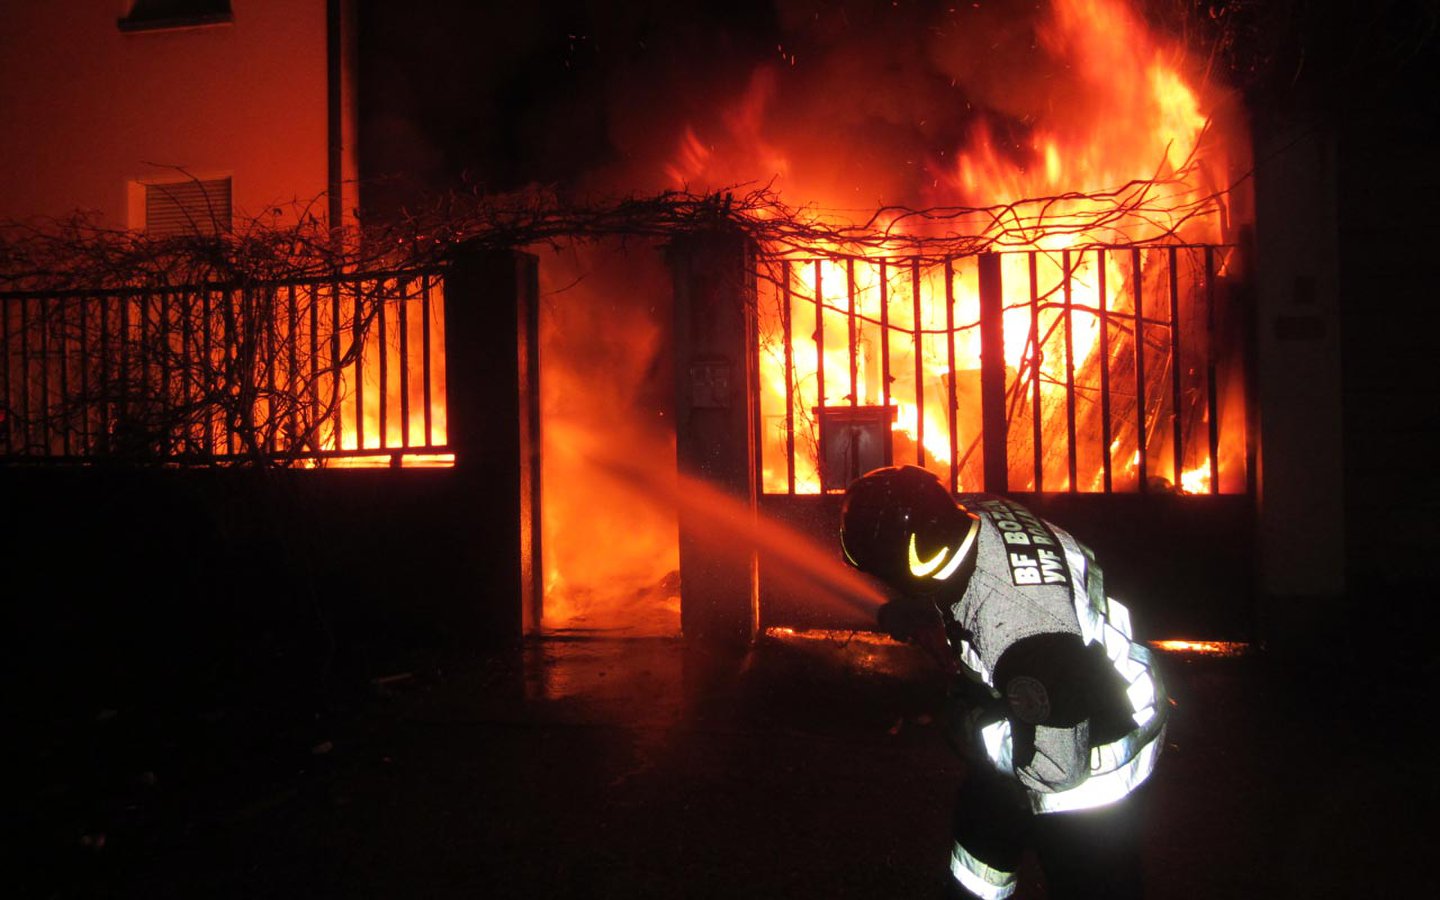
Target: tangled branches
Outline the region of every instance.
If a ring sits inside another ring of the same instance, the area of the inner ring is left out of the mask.
[[[683,233],[727,228],[740,231],[770,253],[821,256],[885,254],[930,257],[971,255],[998,248],[1107,245],[1179,240],[1189,224],[1222,211],[1226,190],[1197,191],[1197,167],[1192,163],[1171,174],[1127,183],[1115,189],[1024,199],[986,207],[881,208],[860,222],[811,206],[788,206],[770,185],[739,185],[710,194],[676,191],[576,201],[542,189],[502,195],[475,193],[445,195],[421,210],[405,212],[390,220],[334,230],[309,212],[315,203],[297,210],[272,209],[268,217],[239,221],[228,232],[160,237],[104,226],[85,216],[39,222],[0,224],[0,290],[96,289],[147,284],[252,284],[320,277],[334,273],[428,267],[442,262],[460,246],[503,251],[564,241],[621,238],[668,239]]]
[[[1196,171],[1189,164],[1168,176],[1130,182],[1114,190],[1021,200],[991,207],[883,208],[858,223],[813,207],[788,207],[770,185],[742,185],[709,195],[680,190],[580,202],[541,189],[506,195],[453,194],[384,222],[334,229],[304,208],[175,236],[159,236],[108,227],[82,215],[63,221],[0,224],[0,455],[12,457],[110,457],[266,464],[324,457],[342,450],[341,404],[363,388],[362,357],[391,352],[365,349],[377,322],[383,337],[386,309],[413,308],[435,275],[456,252],[499,251],[611,238],[665,240],[689,233],[725,230],[746,236],[771,257],[900,256],[937,259],[1011,248],[1181,241],[1190,224],[1223,209],[1224,193],[1195,191]],[[349,431],[363,429],[364,410],[354,412]]]

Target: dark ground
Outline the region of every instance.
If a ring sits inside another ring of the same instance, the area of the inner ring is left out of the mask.
[[[485,658],[419,661],[319,715],[276,712],[277,705],[229,703],[205,710],[101,709],[55,721],[16,722],[11,747],[22,751],[7,773],[8,897],[940,897],[947,871],[949,802],[963,770],[929,716],[938,712],[941,688],[913,649],[865,641],[767,639],[739,657],[658,639],[551,639]],[[1148,801],[1147,895],[1154,897],[1434,897],[1440,893],[1430,854],[1437,792],[1419,721],[1430,717],[1420,672],[1377,672],[1362,681],[1354,664],[1287,664],[1256,652],[1240,658],[1162,658],[1177,705]],[[1021,897],[1045,897],[1031,867],[1023,874]]]

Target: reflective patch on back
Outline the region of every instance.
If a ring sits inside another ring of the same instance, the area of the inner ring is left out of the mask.
[[[1005,690],[1006,701],[1014,717],[1029,724],[1040,724],[1049,720],[1051,708],[1047,692],[1042,682],[1030,676],[1020,676],[1010,680],[1007,684]]]
[[[985,515],[1000,533],[1005,559],[1012,583],[1016,586],[1059,585],[1067,584],[1070,579],[1069,567],[1056,536],[1045,522],[1021,505],[1001,499],[987,499],[976,504],[976,508]]]

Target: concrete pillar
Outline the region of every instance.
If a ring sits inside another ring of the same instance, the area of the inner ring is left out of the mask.
[[[1259,622],[1263,635],[1273,643],[1299,643],[1321,637],[1340,621],[1345,588],[1344,507],[1338,269],[1337,161],[1334,141],[1326,131],[1276,114],[1256,122],[1256,374],[1259,427]]]
[[[539,627],[541,603],[538,366],[538,260],[530,254],[479,250],[459,252],[445,278],[445,333],[448,441],[455,454],[455,495],[448,526],[464,530],[467,557],[458,568],[473,575],[474,583],[456,585],[462,603],[475,603],[477,625],[489,637],[510,638]]]
[[[758,432],[756,390],[755,248],[743,235],[730,231],[715,231],[678,238],[669,248],[675,300],[676,430],[677,467],[682,478],[699,478],[729,497],[745,515],[754,516],[757,505],[756,437]],[[679,511],[679,544],[682,630],[687,637],[726,643],[749,642],[758,627],[758,583],[755,549],[737,534],[716,529],[721,512],[682,505]]]

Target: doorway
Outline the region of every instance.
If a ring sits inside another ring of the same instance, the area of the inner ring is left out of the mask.
[[[539,354],[540,358],[542,603],[539,631],[549,634],[638,637],[676,636],[681,632],[676,513],[667,496],[675,475],[672,286],[660,248],[643,241],[568,242],[540,250]]]

